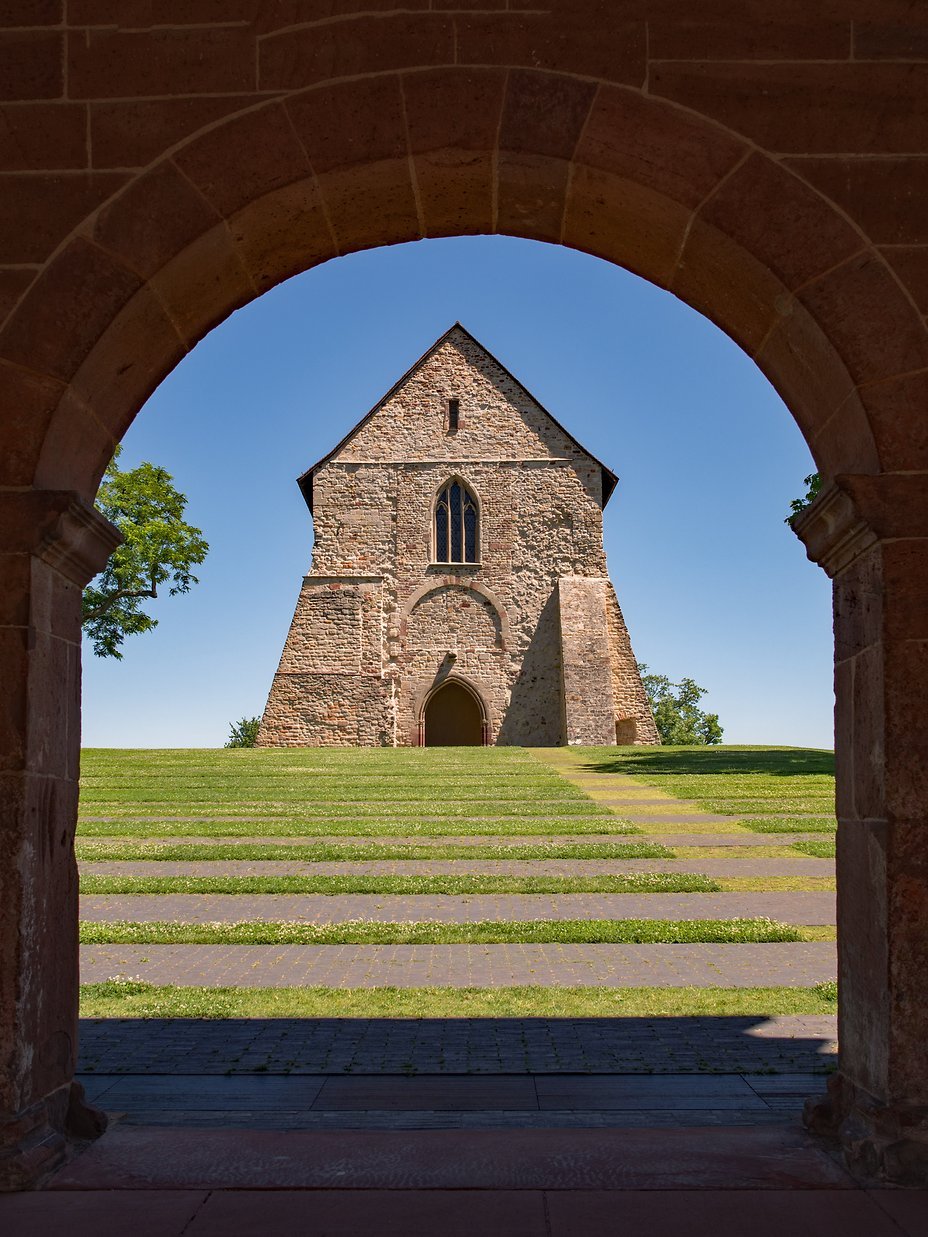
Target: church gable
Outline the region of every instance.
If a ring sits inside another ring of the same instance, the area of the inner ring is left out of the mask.
[[[616,480],[465,330],[457,325],[438,340],[337,447],[300,480],[315,517],[312,556],[258,736],[259,745],[553,744],[657,741],[657,737],[622,615],[608,576],[602,537],[602,505]]]
[[[615,485],[615,475],[594,460],[498,361],[458,323],[445,334],[329,455],[300,478],[301,487],[311,507],[313,475],[329,463],[349,464],[369,462],[539,460],[566,460],[602,468],[604,502]]]

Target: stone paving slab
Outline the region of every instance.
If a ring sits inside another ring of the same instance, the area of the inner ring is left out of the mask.
[[[752,1074],[751,1085],[769,1098],[781,1076],[786,1095],[804,1090],[808,1074],[833,1067],[837,1055],[835,1015],[741,1016],[594,1017],[590,1018],[298,1018],[208,1020],[176,1019],[81,1019],[79,1036],[80,1068],[85,1074],[188,1075],[288,1075],[403,1074],[411,1068],[426,1074],[620,1074],[629,1089],[647,1078],[687,1072],[700,1079],[700,1071]],[[97,1084],[89,1083],[92,1102]]]
[[[230,1187],[241,1190],[254,1185],[266,1191],[298,1187],[326,1191],[349,1182],[356,1189],[506,1189],[525,1190],[706,1188],[775,1190],[817,1187],[851,1192],[859,1210],[866,1200],[845,1170],[807,1134],[787,1123],[707,1132],[700,1129],[587,1130],[371,1131],[250,1131],[246,1139],[240,1131],[118,1126],[56,1174],[51,1190]],[[650,1232],[646,1213],[639,1209],[634,1226],[626,1227],[620,1203],[611,1203],[613,1226],[595,1231],[616,1233],[615,1216],[621,1214],[624,1232]],[[307,1233],[307,1211],[317,1223],[320,1203],[303,1198],[299,1223],[284,1231]],[[764,1228],[763,1237],[781,1233],[820,1233],[821,1228],[788,1225]],[[382,1233],[381,1226],[343,1229],[313,1224],[316,1233]],[[471,1234],[475,1221],[467,1195],[459,1203],[467,1221],[452,1231]],[[488,1233],[524,1233],[545,1230],[507,1224],[482,1229]],[[234,1207],[213,1234],[239,1233]],[[421,1225],[397,1231],[420,1234],[450,1231]],[[852,1230],[881,1237],[893,1229],[871,1227]],[[563,1225],[558,1233],[587,1234],[589,1228]],[[716,1233],[716,1226],[692,1231]],[[669,1231],[691,1231],[685,1224]]]
[[[87,921],[101,922],[117,920],[198,922],[234,922],[258,920],[330,923],[360,920],[383,922],[436,921],[450,923],[536,919],[726,919],[744,917],[765,917],[796,924],[833,924],[835,920],[835,894],[830,892],[628,894],[418,895],[257,895],[247,894],[81,895],[81,918]]]
[[[279,1108],[273,1113],[255,1112],[249,1109],[220,1111],[165,1107],[159,1102],[154,1108],[139,1106],[119,1114],[119,1125],[184,1127],[206,1129],[351,1130],[542,1129],[613,1129],[701,1127],[777,1125],[791,1117],[798,1121],[802,1105],[794,1101],[791,1108],[751,1110],[729,1107],[650,1111],[553,1111],[537,1112],[494,1110],[486,1112],[450,1112],[425,1110],[405,1112],[369,1110],[361,1112],[320,1112]]]
[[[581,876],[622,875],[635,872],[701,874],[708,876],[833,876],[834,860],[798,855],[794,858],[617,859],[491,860],[478,859],[337,861],[264,860],[233,859],[176,861],[172,860],[81,861],[81,873],[92,875],[163,877],[178,876],[263,876],[410,875],[491,875],[568,877]]]
[[[113,1110],[162,1102],[176,1109],[193,1108],[201,1110],[250,1109],[272,1112],[284,1104],[292,1110],[339,1111],[530,1111],[582,1109],[591,1111],[689,1108],[744,1108],[759,1111],[767,1106],[767,1097],[742,1074],[667,1074],[663,1075],[569,1074],[527,1074],[463,1075],[418,1073],[407,1075],[278,1075],[252,1073],[233,1075],[87,1075],[88,1098]],[[821,1090],[821,1076],[806,1075],[805,1095]]]
[[[655,1237],[680,1237],[681,1233],[710,1234],[714,1237],[780,1237],[784,1234],[813,1234],[817,1237],[922,1237],[928,1225],[928,1191],[836,1190],[830,1187],[741,1188],[657,1188],[649,1181],[647,1188],[543,1190],[330,1189],[309,1191],[298,1189],[121,1190],[101,1189],[32,1192],[0,1198],[0,1219],[16,1237],[48,1237],[49,1233],[67,1232],[70,1237],[97,1237],[102,1233],[130,1233],[137,1237],[222,1237],[273,1234],[277,1237],[305,1237],[307,1213],[311,1213],[317,1234],[375,1234],[380,1237],[472,1237],[476,1233],[531,1237],[616,1237],[616,1216],[622,1216],[623,1233]],[[703,1141],[716,1136],[716,1131],[702,1131]]]
[[[753,1125],[782,1121],[786,1113],[798,1118],[804,1099],[824,1090],[822,1074],[791,1075],[790,1091],[770,1095],[751,1085],[751,1076],[742,1074],[697,1074],[631,1075],[601,1074],[429,1075],[255,1075],[84,1075],[80,1077],[90,1101],[128,1124],[210,1127],[299,1129],[590,1128],[661,1126]]]
[[[740,987],[771,986],[806,987],[835,978],[836,954],[834,942],[795,942],[787,943],[719,945],[577,945],[567,944],[425,945],[212,945],[82,946],[79,955],[82,982],[100,982],[120,974],[160,985],[276,987],[324,986],[345,988],[450,986],[455,987],[561,986],[648,987]]]

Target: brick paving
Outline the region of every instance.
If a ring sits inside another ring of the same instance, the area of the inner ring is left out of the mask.
[[[316,985],[345,988],[449,986],[454,987],[550,986],[659,987],[740,987],[771,986],[806,987],[835,977],[837,956],[833,942],[793,942],[764,944],[618,945],[533,944],[461,945],[155,945],[139,946],[97,945],[80,947],[81,979],[86,983],[100,982],[116,975],[129,975],[151,983],[202,987],[242,986],[267,988]]]
[[[826,877],[834,875],[834,861],[798,855],[794,858],[620,859],[492,860],[477,859],[338,861],[260,860],[237,859],[178,861],[161,860],[119,861],[81,861],[80,868],[85,874],[125,876],[263,876],[408,875],[412,876],[445,875],[578,876],[621,875],[632,872],[691,873],[714,877],[757,876]]]
[[[791,1094],[792,1075],[832,1069],[836,1060],[836,1018],[832,1015],[782,1015],[778,1016],[694,1016],[594,1018],[351,1018],[194,1020],[184,1019],[81,1019],[79,1069],[85,1073],[128,1074],[233,1075],[255,1073],[303,1075],[402,1074],[412,1068],[422,1074],[617,1074],[646,1076],[704,1071],[763,1074],[766,1092]]]
[[[449,923],[535,919],[723,919],[761,916],[796,924],[831,924],[835,922],[835,894],[826,892],[753,893],[497,895],[255,895],[247,894],[81,895],[81,918],[97,922],[119,920],[201,922],[238,922],[246,920],[295,921],[323,923],[362,920],[389,922],[431,920]]]

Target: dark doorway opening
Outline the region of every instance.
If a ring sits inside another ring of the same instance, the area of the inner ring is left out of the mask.
[[[485,730],[483,714],[479,703],[473,694],[459,682],[448,681],[432,694],[425,707],[424,741],[426,746],[482,746],[485,742]]]

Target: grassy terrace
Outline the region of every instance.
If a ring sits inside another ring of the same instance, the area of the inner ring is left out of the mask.
[[[682,800],[693,803],[706,812],[731,816],[741,825],[759,832],[834,832],[834,755],[829,750],[759,747],[696,748],[571,748],[568,756],[573,766],[589,776],[624,774]],[[595,794],[604,798],[609,792],[597,789]]]
[[[717,892],[723,884],[697,874],[648,872],[600,876],[572,877],[484,875],[418,876],[409,875],[267,876],[133,876],[83,875],[80,882],[81,893],[90,894],[307,894],[442,895],[585,893]]]
[[[444,817],[424,818],[411,809],[405,817],[385,816],[375,813],[368,817],[323,817],[291,816],[270,818],[258,816],[233,817],[209,816],[141,817],[136,813],[130,818],[80,819],[77,838],[104,837],[161,838],[190,836],[226,838],[284,837],[288,838],[337,837],[457,837],[465,834],[473,836],[616,835],[640,834],[644,830],[607,814],[533,815],[518,811],[514,805],[510,817],[461,815],[448,812]]]
[[[577,1018],[720,1016],[766,1016],[784,1014],[834,1014],[837,989],[832,982],[809,988],[637,988],[621,989],[596,987],[426,988],[396,988],[346,989],[319,987],[277,989],[160,987],[134,980],[116,980],[105,983],[81,985],[81,1012],[84,1017],[129,1018],[395,1018],[532,1017]]]
[[[119,875],[82,871],[83,894],[370,894],[371,912],[358,921],[324,924],[242,918],[241,922],[83,922],[80,935],[84,945],[306,945],[477,944],[490,948],[520,943],[663,944],[802,942],[834,940],[833,925],[801,926],[758,918],[720,920],[530,919],[524,913],[504,922],[379,922],[377,896],[410,895],[828,891],[835,885],[814,861],[834,855],[832,755],[793,749],[569,749],[537,754],[520,748],[483,749],[160,751],[84,751],[77,852],[81,864],[146,861],[145,872]],[[105,1017],[345,1017],[571,1016],[833,1013],[834,987],[771,989],[760,985],[751,989],[464,988],[282,989],[181,988],[120,979],[82,987],[82,1014]],[[456,874],[237,875],[238,862],[361,862],[372,860],[453,860]],[[770,837],[770,846],[665,846],[635,833],[822,834],[820,841]],[[473,860],[590,860],[592,872],[570,876],[481,874],[468,869]],[[635,799],[637,784],[656,815],[697,810],[730,817],[729,822],[647,823],[648,804],[609,807],[608,799]],[[676,871],[674,860],[697,861],[714,857],[735,860],[743,874],[716,878]],[[158,862],[227,863],[222,875],[160,875]],[[757,860],[807,857],[809,875],[766,876]],[[659,871],[598,874],[595,860],[654,859]],[[646,823],[632,825],[626,811]]]
[[[216,860],[323,862],[456,859],[473,860],[637,859],[673,859],[676,853],[664,845],[649,843],[504,844],[470,845],[439,844],[415,845],[317,843],[313,844],[209,843],[169,844],[141,842],[78,843],[77,858],[86,862],[119,861],[189,861]],[[785,854],[795,853],[789,848],[779,848]]]
[[[800,841],[793,844],[793,849],[811,857],[826,859],[834,859],[836,855],[836,846],[834,841],[819,841]]]
[[[329,924],[298,922],[186,923],[114,921],[82,924],[80,939],[85,944],[457,944],[534,943],[752,943],[834,939],[834,930],[828,926],[802,927],[760,918],[727,920],[537,920],[448,924],[431,921],[392,923],[358,921]]]
[[[642,832],[588,797],[522,748],[325,750],[155,751],[85,750],[82,761],[79,839],[96,837],[146,839],[195,836],[207,838],[418,837],[633,834]]]

